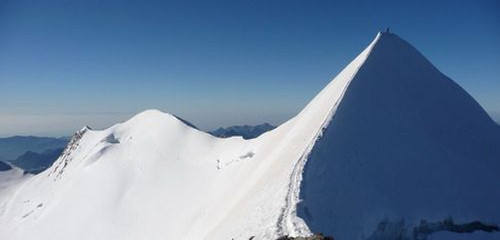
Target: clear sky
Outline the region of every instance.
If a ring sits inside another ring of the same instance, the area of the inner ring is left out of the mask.
[[[104,128],[124,120],[145,109],[155,108],[178,115],[206,130],[235,124],[253,124],[265,122],[278,124],[293,116],[375,37],[377,31],[387,27],[414,45],[442,71],[460,84],[491,114],[500,116],[500,1],[386,1],[373,4],[369,1],[263,1],[173,1],[164,3],[141,1],[46,1],[0,0],[0,136],[21,135],[44,135],[55,136],[68,135],[85,125],[97,128]]]

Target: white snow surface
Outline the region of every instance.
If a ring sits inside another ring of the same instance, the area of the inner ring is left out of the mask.
[[[14,166],[9,165],[13,168],[11,169],[6,171],[0,172],[0,196],[7,196],[11,195],[11,191],[15,190],[18,184],[22,183],[23,181],[24,180],[32,176],[31,174],[27,174],[25,175],[23,170]],[[6,208],[0,208],[0,214],[2,213],[1,212]]]
[[[304,167],[314,153],[318,151],[317,146],[325,146],[323,133],[328,133],[335,122],[336,113],[351,83],[369,57],[373,49],[385,34],[379,33],[369,46],[342,71],[295,117],[273,130],[251,140],[245,140],[240,137],[217,138],[189,126],[172,115],[155,110],[145,111],[124,122],[98,132],[85,127],[76,134],[61,157],[47,170],[35,176],[28,176],[0,191],[0,230],[2,239],[230,239],[274,239],[283,235],[310,235],[309,222],[297,216],[297,206],[301,201]],[[329,186],[331,182],[313,178],[314,183],[308,181],[307,185]],[[376,220],[365,225],[368,233],[376,228]],[[307,206],[314,210],[319,206],[314,202]],[[328,214],[337,209],[327,208],[324,214]],[[316,169],[326,165],[320,164],[308,169]],[[316,176],[324,176],[320,168]],[[313,224],[321,230],[322,225]],[[320,215],[319,219],[329,219]],[[490,217],[491,221],[498,219]]]
[[[350,83],[330,123],[315,144],[304,169],[300,190],[301,201],[298,205],[298,214],[313,232],[321,232],[339,239],[425,239],[425,231],[416,237],[413,231],[421,222],[436,223],[451,218],[457,225],[478,221],[499,226],[500,222],[500,128],[469,94],[433,66],[427,59],[408,43],[393,33],[383,33]],[[402,220],[406,229],[390,230]],[[479,234],[463,234],[470,239],[482,239]],[[440,234],[439,239],[453,239],[453,234]],[[490,235],[490,239],[500,239],[498,233]],[[387,221],[386,227],[378,224]]]

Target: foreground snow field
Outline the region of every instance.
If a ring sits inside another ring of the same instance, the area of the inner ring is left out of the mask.
[[[285,235],[310,235],[311,231],[328,233],[339,239],[387,239],[401,235],[401,231],[379,230],[382,222],[409,229],[424,220],[431,222],[451,217],[458,223],[478,221],[496,225],[500,224],[500,209],[494,204],[500,202],[500,153],[500,130],[473,99],[458,86],[439,72],[423,57],[403,40],[391,33],[379,33],[370,45],[357,57],[296,116],[277,128],[251,140],[245,140],[240,137],[217,138],[191,127],[172,115],[155,110],[144,111],[125,122],[99,132],[85,128],[75,135],[63,154],[52,167],[35,176],[24,176],[0,189],[0,231],[4,239],[251,239],[273,239]]]

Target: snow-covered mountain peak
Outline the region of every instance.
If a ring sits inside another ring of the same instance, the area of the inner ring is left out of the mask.
[[[475,100],[459,86],[433,66],[431,62],[410,44],[394,33],[379,33],[371,49],[349,82],[334,114],[315,144],[306,165],[300,190],[299,216],[303,218],[312,231],[331,234],[342,239],[393,239],[397,233],[411,239],[426,239],[428,232],[419,232],[419,221],[439,223],[451,217],[463,223],[478,221],[499,223],[500,211],[493,210],[500,200],[500,192],[491,189],[500,184],[500,178],[497,172],[500,167],[500,132],[498,127]],[[384,219],[390,224],[405,222],[402,227],[407,228],[407,232],[401,234],[402,229],[388,229],[377,230],[377,224],[384,226]]]
[[[125,122],[124,124],[129,125],[137,124],[138,125],[159,124],[176,124],[181,122],[174,115],[167,113],[161,111],[156,109],[150,109],[139,113],[134,116]]]
[[[147,131],[152,130],[161,132],[170,130],[181,129],[188,131],[195,130],[199,132],[193,125],[186,121],[174,115],[167,113],[154,109],[150,109],[137,114],[125,122],[121,124],[116,128],[123,130],[127,128],[131,131]]]
[[[149,109],[141,112],[132,117],[131,119],[142,119],[140,120],[149,119],[163,119],[163,120],[173,116],[173,115],[161,111],[157,109]]]
[[[430,232],[445,228],[456,229],[458,223],[476,220],[499,224],[498,204],[500,197],[496,189],[500,184],[498,174],[500,137],[499,128],[467,93],[439,71],[411,45],[393,33],[379,32],[373,41],[318,94],[298,115],[275,129],[251,140],[245,140],[240,137],[217,138],[200,131],[183,119],[157,110],[147,110],[126,121],[101,131],[87,129],[77,132],[63,154],[50,169],[31,178],[13,194],[0,196],[0,230],[6,239],[188,239],[274,239],[284,235],[308,235],[312,232],[323,232],[341,239],[390,239],[406,234],[406,229],[416,234],[404,239],[425,239]]]
[[[81,133],[88,131],[89,130],[93,130],[87,125],[85,125],[85,126],[78,131],[79,132],[83,132]]]

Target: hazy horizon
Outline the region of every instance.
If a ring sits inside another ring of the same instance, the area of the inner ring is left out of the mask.
[[[349,62],[373,39],[378,31],[388,27],[416,47],[441,71],[455,81],[476,99],[495,121],[500,122],[500,45],[500,28],[499,3],[494,1],[434,2],[404,3],[388,1],[374,5],[368,2],[349,3],[284,1],[243,3],[227,1],[219,4],[174,2],[168,3],[104,3],[81,1],[16,1],[0,3],[0,137],[19,135],[54,136],[67,136],[86,125],[96,129],[103,129],[125,120],[146,109],[157,109],[180,116],[203,130],[233,125],[269,123],[278,125],[294,116]]]

